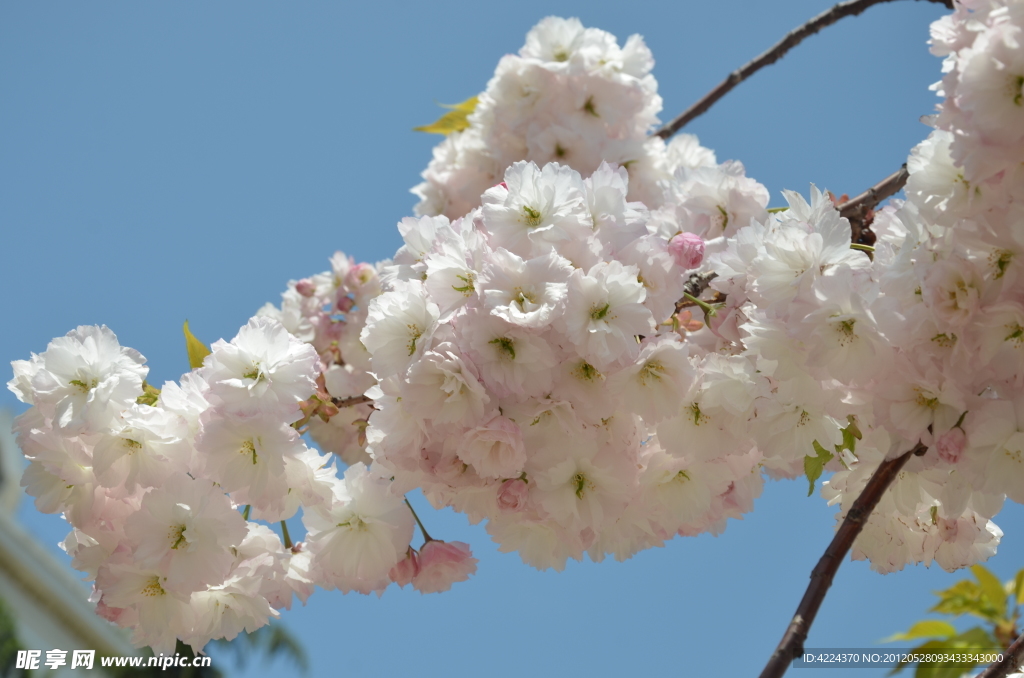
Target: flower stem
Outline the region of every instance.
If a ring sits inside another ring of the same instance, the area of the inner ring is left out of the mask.
[[[716,315],[716,309],[710,304],[688,293],[684,293],[684,298],[688,301],[700,307],[704,312],[706,316],[708,315],[712,316]]]
[[[875,247],[858,243],[851,243],[850,247],[854,250],[862,251],[871,253],[875,251]]]
[[[424,537],[426,543],[434,540],[428,533],[418,515],[407,498],[403,499],[407,505],[412,513]]]
[[[286,522],[282,520],[280,523],[282,528],[283,539],[285,548],[290,549],[292,548],[293,544],[290,537]]]

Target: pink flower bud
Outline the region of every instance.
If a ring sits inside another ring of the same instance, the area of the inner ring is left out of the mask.
[[[705,243],[701,237],[693,233],[683,232],[673,237],[668,244],[669,251],[678,265],[685,269],[695,269],[699,267],[703,259],[705,248]]]
[[[337,302],[336,307],[338,311],[342,313],[346,313],[352,309],[355,304],[354,300],[350,297],[346,295],[340,298]]]
[[[426,543],[421,549],[419,559],[419,571],[413,578],[413,586],[422,593],[444,592],[450,589],[453,583],[465,580],[476,571],[477,559],[473,558],[468,545],[461,542],[447,542],[433,540]]]
[[[966,445],[966,436],[964,430],[958,427],[955,427],[939,436],[935,443],[939,457],[944,461],[953,464],[957,463]]]
[[[308,298],[313,296],[316,290],[316,285],[310,278],[305,278],[296,282],[296,291],[302,296]]]
[[[501,510],[511,512],[520,512],[526,509],[527,504],[528,486],[522,479],[514,479],[506,480],[500,487],[497,498],[498,505]]]
[[[406,557],[401,560],[390,570],[389,575],[390,579],[402,587],[413,582],[414,578],[418,575],[420,569],[418,556],[416,551],[410,547],[407,552]]]
[[[347,288],[354,291],[374,282],[376,282],[378,277],[376,269],[372,265],[365,263],[360,263],[351,267],[345,276],[345,284]]]

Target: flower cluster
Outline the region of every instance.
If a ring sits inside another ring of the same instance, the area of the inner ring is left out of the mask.
[[[231,342],[217,341],[201,367],[157,391],[142,382],[147,370],[138,352],[122,347],[107,327],[82,327],[52,342],[44,353],[14,363],[15,377],[8,385],[31,408],[15,422],[19,442],[30,462],[23,482],[42,512],[62,512],[74,529],[63,544],[76,566],[94,580],[98,613],[121,626],[134,628],[133,642],[171,653],[177,637],[199,650],[212,638],[231,638],[264,625],[297,595],[304,603],[316,585],[348,591],[381,591],[392,581],[391,570],[412,551],[413,517],[401,497],[390,493],[390,483],[356,462],[340,480],[329,458],[306,446],[294,426],[316,392],[321,363],[314,346],[291,336],[280,322],[257,316]],[[444,553],[426,558],[434,563],[413,583],[423,591],[441,590],[468,575],[466,558]],[[307,541],[292,546],[283,525],[285,540],[256,520],[285,521],[303,507]]]
[[[748,360],[687,347],[676,313],[690,270],[700,266],[705,242],[693,232],[661,236],[643,204],[627,202],[628,173],[604,163],[587,179],[565,165],[517,162],[482,197],[482,206],[454,222],[443,216],[407,220],[402,226],[406,242],[384,274],[391,288],[371,303],[362,341],[371,354],[371,369],[380,380],[368,434],[370,454],[402,490],[419,487],[436,506],[453,506],[474,521],[488,519],[487,529],[504,550],[517,550],[530,565],[562,569],[568,558],[626,557],[674,536],[722,529],[725,519],[749,510],[762,482],[757,469],[763,460],[748,436],[731,433],[732,418],[745,418],[762,380]]]
[[[401,494],[419,487],[434,506],[454,506],[534,567],[563,569],[568,559],[624,558],[676,536],[719,531],[751,508],[764,479],[835,472],[822,492],[845,515],[879,463],[923,443],[928,453],[911,459],[870,518],[853,551],[882,572],[920,561],[954,570],[994,554],[1002,533],[991,520],[1006,499],[1024,500],[1024,0],[970,0],[933,26],[933,51],[946,59],[934,132],[911,153],[905,202],[896,201],[873,216],[876,247],[851,246],[851,228],[830,195],[812,188],[809,200],[787,191],[788,207],[768,213],[768,192],[736,162],[720,163],[691,136],[665,142],[648,134],[661,107],[649,53],[637,35],[620,48],[613,36],[568,19],[546,18],[531,31],[521,52],[503,59],[464,129],[439,146],[419,188],[418,216],[398,224],[404,243],[392,261],[370,266],[336,253],[328,272],[290,283],[280,308],[267,304],[231,342],[218,341],[200,367],[159,391],[146,384],[143,356],[120,345],[107,327],[80,327],[15,367],[9,387],[31,408],[14,425],[29,463],[24,482],[42,512],[62,512],[74,528],[63,546],[94,582],[98,612],[158,651],[170,651],[177,637],[201,649],[209,640],[256,628],[317,586],[378,594],[392,582],[435,593],[469,577],[477,565],[466,544],[426,539],[419,552],[411,547],[415,518]],[[298,545],[256,521],[285,521],[302,509],[308,537]],[[349,465],[339,479],[330,457],[306,446],[303,432]]]
[[[871,557],[880,569],[898,569],[903,563],[934,559],[948,569],[973,563],[993,554],[1002,532],[988,520],[999,510],[1005,497],[1024,502],[1024,283],[1021,270],[1024,253],[1024,102],[1024,1],[959,3],[956,12],[932,25],[933,52],[946,57],[943,80],[934,87],[946,97],[933,121],[936,130],[910,154],[906,203],[887,208],[876,222],[887,243],[876,255],[880,292],[885,296],[883,329],[894,348],[890,364],[899,378],[880,394],[874,408],[877,421],[906,442],[919,438],[933,449],[912,463],[870,522],[856,555]],[[864,471],[853,469],[835,476],[831,496],[846,509]]]
[[[678,167],[715,166],[714,154],[689,135],[679,135],[667,144],[660,138],[649,134],[663,105],[651,72],[655,61],[640,35],[632,35],[621,48],[612,34],[583,26],[579,20],[547,17],[529,32],[519,54],[503,56],[469,119],[469,128],[452,134],[434,149],[432,161],[423,173],[424,181],[412,190],[421,199],[415,210],[418,215],[444,215],[454,220],[480,205],[480,196],[502,178],[508,166],[525,159],[542,166],[554,162],[569,166],[588,177],[604,160],[629,169],[630,200],[640,200],[652,208],[660,206],[663,198],[659,181],[668,179]]]
[[[991,520],[1007,497],[1022,502],[1024,475],[1024,281],[1021,270],[1024,176],[1020,90],[1024,75],[1024,3],[1018,2],[972,3],[933,25],[934,51],[947,55],[946,75],[938,88],[947,95],[933,133],[910,154],[906,203],[896,203],[876,215],[873,227],[880,238],[873,259],[848,251],[849,227],[839,225],[827,200],[794,206],[768,223],[741,229],[710,262],[720,276],[711,285],[728,295],[726,315],[739,317],[733,340],[772,367],[764,372],[783,384],[799,379],[830,396],[815,396],[837,420],[854,417],[865,437],[841,462],[831,462],[836,472],[823,491],[845,514],[881,461],[923,442],[928,454],[911,459],[872,515],[854,547],[854,558],[869,558],[877,571],[893,571],[913,562],[936,563],[950,571],[992,556],[1003,533]]]
[[[331,270],[288,283],[279,308],[268,302],[256,314],[280,321],[294,338],[312,345],[319,356],[324,371],[318,381],[318,396],[305,408],[303,421],[311,437],[323,451],[337,455],[347,464],[370,463],[365,451],[365,429],[372,407],[358,398],[376,381],[368,371],[370,357],[358,339],[366,320],[368,302],[382,292],[382,283],[375,265],[357,262],[340,251],[330,259]]]

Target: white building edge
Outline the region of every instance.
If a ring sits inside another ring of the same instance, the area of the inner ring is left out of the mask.
[[[20,483],[24,459],[11,432],[12,415],[0,409],[0,595],[17,627],[18,639],[22,648],[42,651],[40,670],[51,676],[72,676],[81,674],[81,669],[70,670],[73,649],[96,650],[96,658],[92,675],[103,675],[98,657],[116,655],[139,655],[124,632],[96,614],[94,604],[89,602],[87,585],[73,574],[71,568],[59,561],[16,522],[15,512],[23,493]],[[44,666],[46,650],[68,650],[66,666],[55,671]]]

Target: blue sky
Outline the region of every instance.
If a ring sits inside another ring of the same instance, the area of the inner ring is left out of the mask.
[[[23,358],[80,324],[106,324],[149,359],[151,382],[177,378],[187,367],[180,327],[185,318],[203,339],[230,338],[265,301],[277,301],[287,281],[323,270],[337,248],[369,262],[389,257],[400,243],[395,225],[416,202],[409,192],[439,138],[410,131],[440,115],[437,103],[459,102],[482,90],[501,55],[518,50],[528,29],[545,15],[575,16],[620,38],[640,32],[653,51],[667,119],[833,0],[597,3],[528,0],[512,3],[197,3],[0,3],[0,285],[0,362]],[[434,537],[469,542],[481,563],[476,577],[441,596],[391,589],[380,599],[322,591],[283,619],[311,653],[314,676],[745,675],[757,674],[781,636],[818,557],[831,537],[835,512],[801,482],[768,483],[752,514],[720,535],[677,540],[622,563],[571,563],[564,573],[538,572],[496,549],[483,530],[451,512],[420,512]],[[927,27],[944,9],[930,2],[902,2],[876,7],[811,39],[773,67],[756,75],[686,129],[725,159],[740,159],[780,205],[782,188],[807,191],[809,183],[854,195],[895,170],[927,131],[918,118],[933,111],[940,61],[926,53]],[[845,563],[813,629],[808,647],[867,647],[924,615],[935,591],[962,577],[919,567],[882,577],[862,563]],[[1020,507],[1010,504],[996,520],[1008,534],[991,567],[1005,580],[1024,565]],[[61,519],[38,514],[26,502],[19,517],[51,546],[68,530]],[[2,392],[0,407],[24,410],[11,393]],[[277,669],[251,665],[244,675],[257,676]]]

